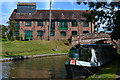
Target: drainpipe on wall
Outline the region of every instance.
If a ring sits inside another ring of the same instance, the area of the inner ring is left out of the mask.
[[[92,21],[90,22],[91,26],[91,33],[93,33],[92,28],[93,28],[92,25]]]
[[[79,31],[80,27],[79,29],[80,25],[79,21],[80,23],[80,21],[81,20],[77,19],[78,29],[78,44],[80,44],[80,29]]]

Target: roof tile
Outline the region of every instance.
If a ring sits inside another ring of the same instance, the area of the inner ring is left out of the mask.
[[[52,15],[52,19],[71,19],[69,20],[78,19],[84,19],[81,15],[82,13],[86,13],[86,11],[84,10],[53,10],[51,11]],[[17,10],[14,10],[10,17],[10,19],[49,19],[49,16],[50,10],[38,10],[34,13],[29,14],[27,13],[17,13]],[[88,10],[87,12],[89,12]]]

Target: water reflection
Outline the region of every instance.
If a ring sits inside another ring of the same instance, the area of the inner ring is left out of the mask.
[[[23,60],[19,61],[5,62],[2,64],[2,77],[5,78],[55,78],[64,79],[66,77],[66,73],[64,64],[67,59],[67,55],[62,55],[64,56],[57,56],[47,57],[43,57],[31,59]]]

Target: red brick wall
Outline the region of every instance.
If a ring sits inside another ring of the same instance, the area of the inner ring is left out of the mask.
[[[44,40],[48,39],[48,28],[49,22],[44,21],[43,24],[43,26],[37,26],[37,21],[32,21],[32,25],[30,26],[25,26],[25,21],[20,21],[19,25],[20,23],[20,31],[19,29],[20,33],[22,33],[23,38],[24,36],[24,30],[32,30],[33,32],[33,40],[46,39]],[[66,39],[70,38],[71,34],[72,36],[71,32],[73,31],[77,31],[77,34],[83,34],[83,31],[89,31],[91,34],[91,26],[90,28],[91,25],[88,26],[90,27],[85,27],[81,26],[84,24],[80,22],[79,21],[77,27],[72,27],[72,26],[71,22],[68,22],[68,30],[58,30],[58,22],[55,22],[55,36],[50,36],[50,39]],[[41,36],[37,36],[37,30],[41,30],[45,31],[44,36],[40,37]],[[61,37],[60,34],[61,31],[65,31],[66,33],[66,37]],[[92,27],[93,30],[92,31],[93,34],[94,30],[94,24]]]
[[[81,34],[80,36],[72,36],[72,45],[75,45],[81,43],[81,44],[91,44],[91,43],[95,43],[96,41],[99,41],[99,40],[106,40],[105,43],[112,43],[110,35],[106,33],[89,33],[89,34]],[[80,40],[78,41],[78,40]],[[79,38],[80,37],[80,38]],[[79,42],[80,41],[80,42]]]

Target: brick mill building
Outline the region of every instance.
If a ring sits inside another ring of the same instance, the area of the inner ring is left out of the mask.
[[[47,40],[48,38],[48,37],[53,40],[54,39],[68,39],[72,36],[76,36],[80,34],[89,33],[94,33],[94,24],[90,25],[90,22],[86,22],[86,19],[84,17],[80,16],[87,11],[79,10],[51,10],[51,27],[49,31],[49,29],[50,10],[36,10],[36,3],[18,3],[17,5],[17,9],[14,10],[9,19],[14,19],[16,21],[16,25],[14,35],[17,36],[21,36],[23,40],[30,40],[28,39],[36,40],[40,40],[42,39]],[[49,33],[51,34],[48,34]]]

